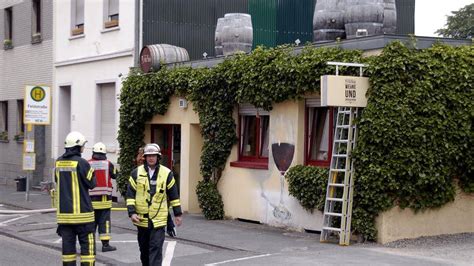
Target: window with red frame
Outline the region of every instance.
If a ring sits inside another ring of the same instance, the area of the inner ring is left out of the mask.
[[[241,115],[240,118],[240,123],[241,127],[240,132],[240,143],[239,156],[240,160],[268,160],[269,147],[268,143],[269,133],[269,116],[267,115],[255,116],[257,115]]]
[[[334,109],[329,107],[306,107],[306,137],[305,158],[306,164],[311,165],[327,167],[329,166],[331,158],[333,137],[334,121]]]
[[[231,162],[231,166],[261,169],[268,169],[269,141],[269,115],[240,114],[239,119],[239,153],[237,162]]]

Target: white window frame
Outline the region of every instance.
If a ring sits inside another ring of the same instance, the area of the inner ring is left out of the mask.
[[[78,35],[82,35],[84,34],[85,20],[85,0],[71,0],[71,35],[74,36]],[[82,3],[82,23],[80,22],[78,18],[78,13],[80,8],[80,3]]]
[[[103,3],[103,28],[106,29],[115,28],[119,27],[120,15],[120,1],[118,0],[104,0]],[[116,4],[116,6],[110,6],[113,5]],[[115,10],[110,10],[113,9]]]

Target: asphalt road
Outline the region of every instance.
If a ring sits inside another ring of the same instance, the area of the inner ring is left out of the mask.
[[[199,215],[184,215],[184,225],[178,228],[178,238],[167,238],[163,251],[166,265],[306,265],[473,265],[474,234],[465,234],[407,241],[385,246],[374,243],[368,244],[353,244],[345,248],[334,244],[319,244],[319,235],[288,231],[263,225],[245,223],[233,220],[208,221]],[[0,265],[61,265],[61,239],[56,233],[56,218],[54,212],[44,214],[0,214]],[[136,231],[125,212],[112,212],[112,237],[111,244],[117,247],[117,251],[104,253],[100,251],[101,243],[97,240],[97,264],[118,265],[140,265],[138,244],[136,240]],[[24,195],[17,192],[4,191],[0,191],[0,210],[27,209],[31,206],[36,209],[49,207],[46,198],[38,192],[31,195],[32,201],[17,208],[13,206],[24,201]]]
[[[3,236],[0,235],[0,265],[42,265],[60,265],[61,261],[61,253],[55,250],[35,245],[25,242]]]

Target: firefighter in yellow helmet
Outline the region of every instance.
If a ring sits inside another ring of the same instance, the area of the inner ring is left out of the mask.
[[[57,221],[58,227],[57,232],[62,238],[62,259],[63,265],[76,265],[76,238],[78,239],[81,249],[80,255],[81,265],[95,265],[95,259],[94,212],[89,194],[89,189],[93,189],[96,185],[96,179],[93,170],[85,159],[81,158],[81,154],[84,150],[85,145],[87,141],[81,133],[77,132],[70,132],[65,139],[65,153],[56,160],[55,167],[55,176],[57,187],[58,200],[57,207]]]
[[[106,158],[106,147],[104,143],[100,142],[94,144],[92,158],[88,162],[94,170],[97,182],[97,186],[88,192],[91,197],[95,215],[95,228],[98,228],[99,234],[99,238],[102,243],[102,252],[115,251],[116,247],[110,245],[109,242],[111,238],[110,230],[111,224],[112,192],[112,179],[116,179],[116,170],[113,164]]]
[[[161,157],[160,147],[157,144],[154,143],[145,145],[144,151],[145,161],[144,165],[139,166],[132,171],[127,190],[127,205],[129,217],[138,230],[138,240],[142,265],[161,265],[162,259],[162,249],[165,236],[165,232],[164,228],[167,224],[168,210],[168,202],[173,209],[176,225],[180,226],[182,222],[182,214],[177,186],[171,170],[157,162]]]

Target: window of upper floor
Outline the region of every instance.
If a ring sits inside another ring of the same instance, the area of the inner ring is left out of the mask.
[[[5,50],[13,48],[13,9],[14,8],[10,7],[4,9],[4,26],[5,24],[4,33],[4,48]]]
[[[8,132],[8,101],[0,101],[0,133],[4,132]]]
[[[71,35],[74,36],[80,35],[84,34],[84,0],[72,0],[71,3]]]
[[[312,165],[325,167],[329,167],[332,153],[333,134],[335,122],[335,108],[329,107],[321,107],[319,99],[306,99],[305,124],[305,163],[308,165]]]
[[[239,161],[231,162],[231,166],[249,168],[264,169],[268,169],[269,145],[269,127],[270,117],[268,112],[262,110],[258,110],[250,104],[242,104],[239,109],[239,120],[238,127],[239,137],[238,160]]]
[[[42,41],[41,34],[41,30],[42,24],[41,26],[42,14],[42,7],[41,0],[32,0],[32,43],[38,43]]]
[[[18,140],[22,140],[24,135],[25,128],[24,119],[24,101],[22,100],[17,100],[17,135],[14,137]]]
[[[104,27],[105,29],[117,27],[119,26],[119,0],[104,0]]]

